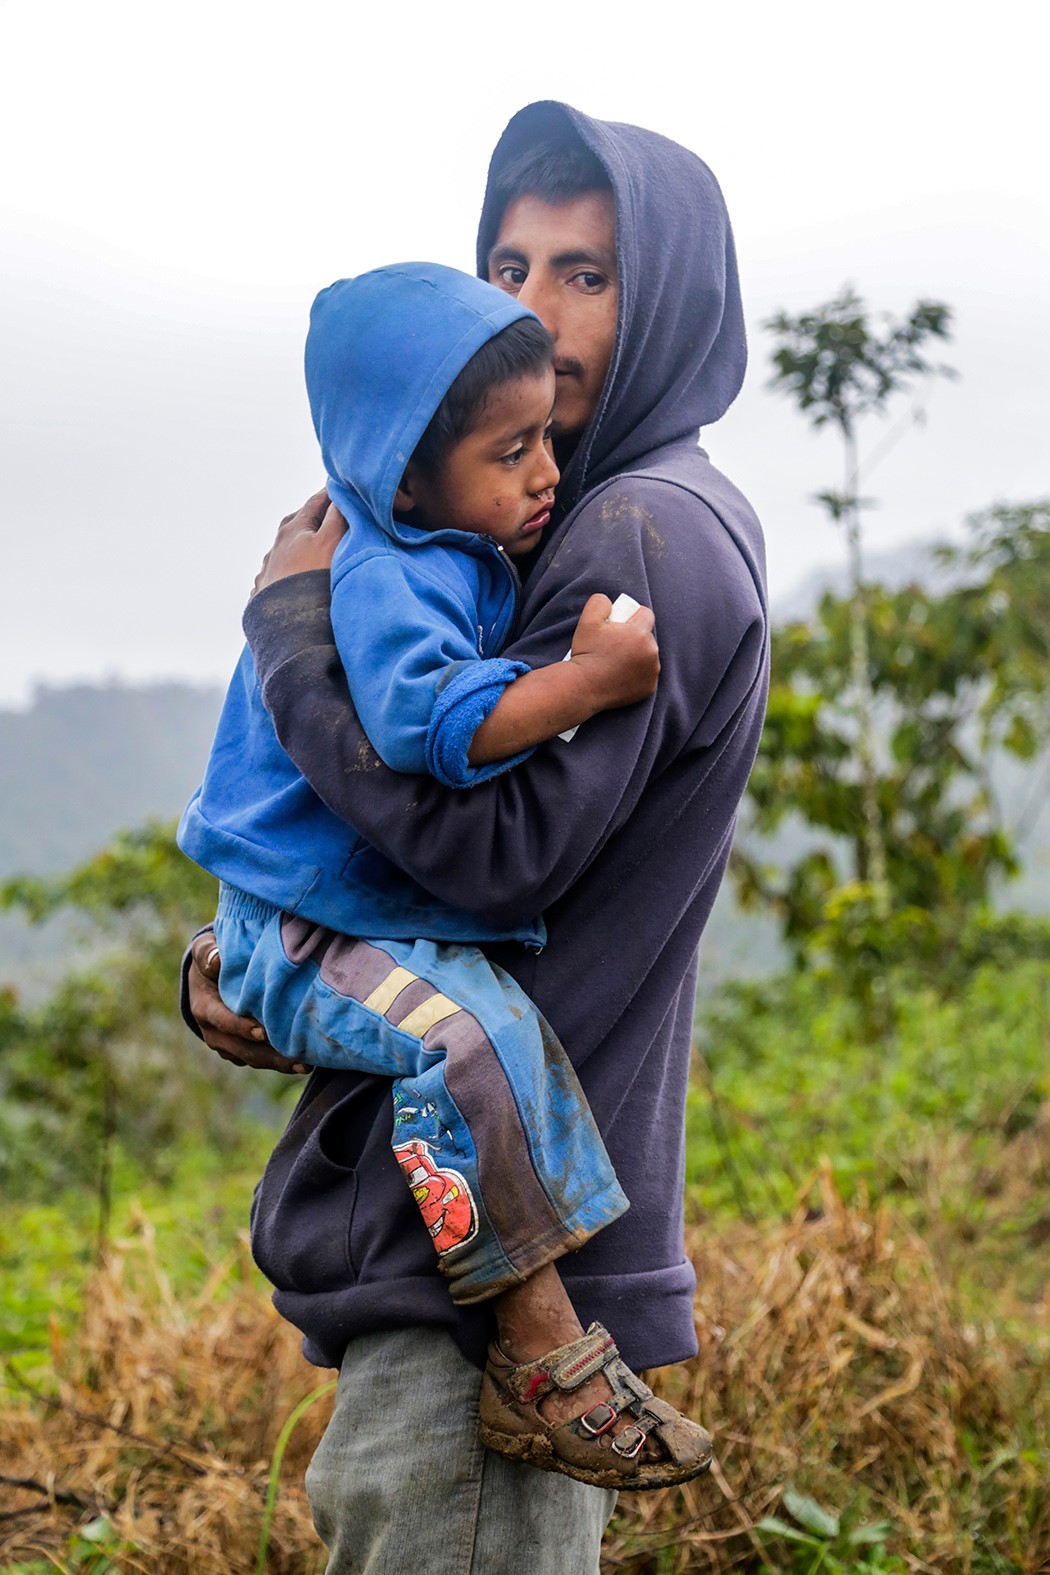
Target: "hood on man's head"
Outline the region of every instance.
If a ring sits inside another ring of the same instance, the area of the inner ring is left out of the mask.
[[[319,294],[312,306],[305,355],[306,380],[313,422],[328,475],[328,494],[348,519],[362,505],[381,527],[400,537],[411,538],[392,518],[393,498],[409,458],[452,382],[481,346],[514,321],[533,315],[502,291],[474,277],[438,264],[414,262],[383,267],[355,278],[337,281]]]
[[[583,491],[666,443],[698,431],[722,417],[740,390],[746,365],[746,339],[732,232],[720,187],[708,167],[690,151],[651,131],[625,124],[595,120],[565,104],[545,100],[525,107],[512,118],[497,145],[491,161],[478,235],[478,272],[483,278],[502,216],[501,176],[506,168],[539,144],[565,148],[584,146],[598,159],[610,182],[616,203],[619,307],[616,343],[603,395],[558,488],[561,510],[572,507]]]

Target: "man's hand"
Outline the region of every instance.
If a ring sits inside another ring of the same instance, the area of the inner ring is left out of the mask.
[[[298,511],[282,519],[274,544],[265,555],[261,569],[255,580],[252,595],[283,578],[315,569],[329,569],[337,546],[347,527],[344,518],[330,501],[325,490],[315,493]]]
[[[659,653],[653,633],[655,618],[651,609],[642,606],[625,623],[613,622],[608,618],[613,606],[608,597],[594,593],[584,606],[572,640],[571,661],[587,677],[596,711],[622,707],[649,697],[656,690],[660,667]]]
[[[278,1054],[266,1041],[264,1029],[254,1019],[235,1015],[223,1003],[217,985],[221,965],[214,932],[207,930],[195,939],[191,947],[191,963],[188,971],[187,984],[190,1010],[200,1029],[205,1043],[224,1059],[234,1064],[289,1073],[307,1073],[310,1068]]]

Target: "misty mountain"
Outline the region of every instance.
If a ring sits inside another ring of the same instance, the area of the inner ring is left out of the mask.
[[[222,688],[181,682],[135,685],[117,682],[64,687],[40,685],[27,709],[0,711],[0,879],[17,872],[42,874],[60,871],[89,856],[116,831],[134,826],[150,817],[177,817],[202,776],[222,701]],[[897,586],[913,580],[932,588],[948,584],[945,569],[934,560],[935,542],[921,541],[868,557],[866,577]],[[844,559],[804,578],[794,590],[774,604],[773,615],[780,623],[811,615],[824,591],[845,592],[848,575]]]
[[[0,879],[17,872],[44,874],[60,871],[89,856],[117,830],[135,826],[150,817],[178,816],[202,776],[224,693],[220,688],[173,683],[136,687],[115,683],[103,686],[40,687],[26,710],[0,712]]]
[[[27,709],[0,711],[0,879],[15,873],[49,874],[71,867],[104,845],[116,831],[133,827],[152,817],[175,818],[202,776],[222,701],[222,688],[175,682],[139,686],[114,684],[39,688]],[[1024,874],[1003,893],[1004,904],[1042,911],[1050,905],[1050,817],[1046,813],[1048,765],[1046,758],[1026,768],[1011,759],[995,763],[995,774],[1009,822],[1028,828],[1021,849]],[[720,895],[703,944],[700,970],[705,980],[768,971],[783,960],[771,920],[740,913],[728,885]],[[29,932],[16,917],[0,915],[0,981],[51,972],[68,944],[69,926],[51,925],[43,932]],[[937,589],[947,588],[950,572],[935,559],[935,542],[925,541],[868,557],[866,578],[896,587],[913,581]],[[802,618],[812,613],[826,589],[840,594],[846,587],[846,561],[809,576],[773,607],[778,622]],[[786,828],[768,844],[770,861],[791,857],[794,835]]]
[[[912,541],[885,550],[864,553],[863,568],[865,581],[895,590],[910,584],[916,584],[935,594],[945,593],[958,579],[958,574],[938,560],[937,550],[944,543],[930,539]],[[781,624],[804,620],[812,615],[827,591],[841,598],[849,594],[849,574],[844,541],[841,562],[823,564],[800,580],[792,589],[770,602],[773,620]]]

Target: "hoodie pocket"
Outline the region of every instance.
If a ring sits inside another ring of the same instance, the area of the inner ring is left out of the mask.
[[[356,1270],[350,1253],[350,1234],[358,1190],[358,1171],[336,1156],[340,1153],[339,1130],[342,1111],[338,1106],[328,1110],[308,1136],[289,1154],[286,1150],[298,1124],[294,1121],[267,1164],[253,1199],[251,1229],[253,1254],[259,1266],[278,1289],[306,1294],[346,1288],[356,1282]]]

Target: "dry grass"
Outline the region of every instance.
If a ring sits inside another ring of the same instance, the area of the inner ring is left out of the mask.
[[[1050,1569],[1050,1368],[1046,1350],[1006,1340],[992,1321],[963,1320],[921,1240],[883,1211],[844,1207],[827,1172],[819,1178],[819,1217],[777,1228],[740,1228],[721,1242],[694,1235],[692,1253],[701,1287],[696,1309],[700,1357],[663,1386],[671,1399],[705,1420],[717,1437],[718,1469],[709,1480],[672,1494],[635,1497],[609,1543],[608,1566],[639,1572],[720,1571],[748,1561],[757,1546],[753,1523],[775,1506],[784,1483],[796,1483],[831,1509],[859,1505],[871,1519],[894,1521],[899,1530],[890,1543],[918,1570],[1035,1572]]]
[[[1046,1354],[1006,1340],[992,1323],[963,1320],[919,1239],[881,1212],[844,1206],[825,1175],[818,1217],[781,1226],[739,1227],[715,1241],[696,1228],[691,1245],[699,1276],[699,1360],[667,1375],[665,1391],[715,1430],[720,1460],[711,1478],[666,1495],[635,1495],[625,1501],[607,1541],[607,1568],[651,1575],[757,1566],[759,1541],[753,1524],[777,1502],[783,1483],[794,1482],[834,1509],[854,1505],[899,1527],[892,1544],[916,1570],[985,1572],[1050,1570],[1050,1384]],[[294,1406],[325,1378],[301,1362],[295,1333],[282,1324],[236,1261],[221,1267],[195,1302],[179,1306],[153,1256],[149,1226],[143,1221],[135,1241],[119,1247],[92,1285],[76,1344],[55,1352],[55,1405],[21,1397],[0,1414],[0,1570],[33,1558],[62,1561],[73,1527],[105,1513],[128,1546],[111,1567],[170,1575],[245,1575],[255,1569],[270,1463],[281,1428]],[[328,1410],[324,1400],[308,1412],[288,1445],[266,1568],[278,1575],[309,1575],[323,1567],[301,1487],[303,1472]],[[16,1476],[37,1486],[13,1488]]]
[[[115,1561],[118,1568],[168,1575],[222,1575],[254,1570],[262,1528],[270,1464],[281,1428],[293,1407],[326,1378],[300,1356],[298,1336],[280,1320],[248,1271],[247,1252],[217,1267],[204,1289],[191,1303],[179,1306],[156,1259],[150,1226],[142,1219],[135,1241],[117,1245],[87,1291],[81,1329],[71,1350],[55,1349],[55,1405],[26,1398],[0,1415],[0,1499],[8,1518],[0,1520],[0,1568],[53,1554],[61,1558],[73,1527],[105,1514],[130,1550]],[[313,1531],[301,1479],[329,1409],[323,1400],[303,1417],[286,1450],[266,1569],[279,1575],[302,1575],[323,1568],[323,1553]],[[37,1486],[16,1488],[13,1477]]]

